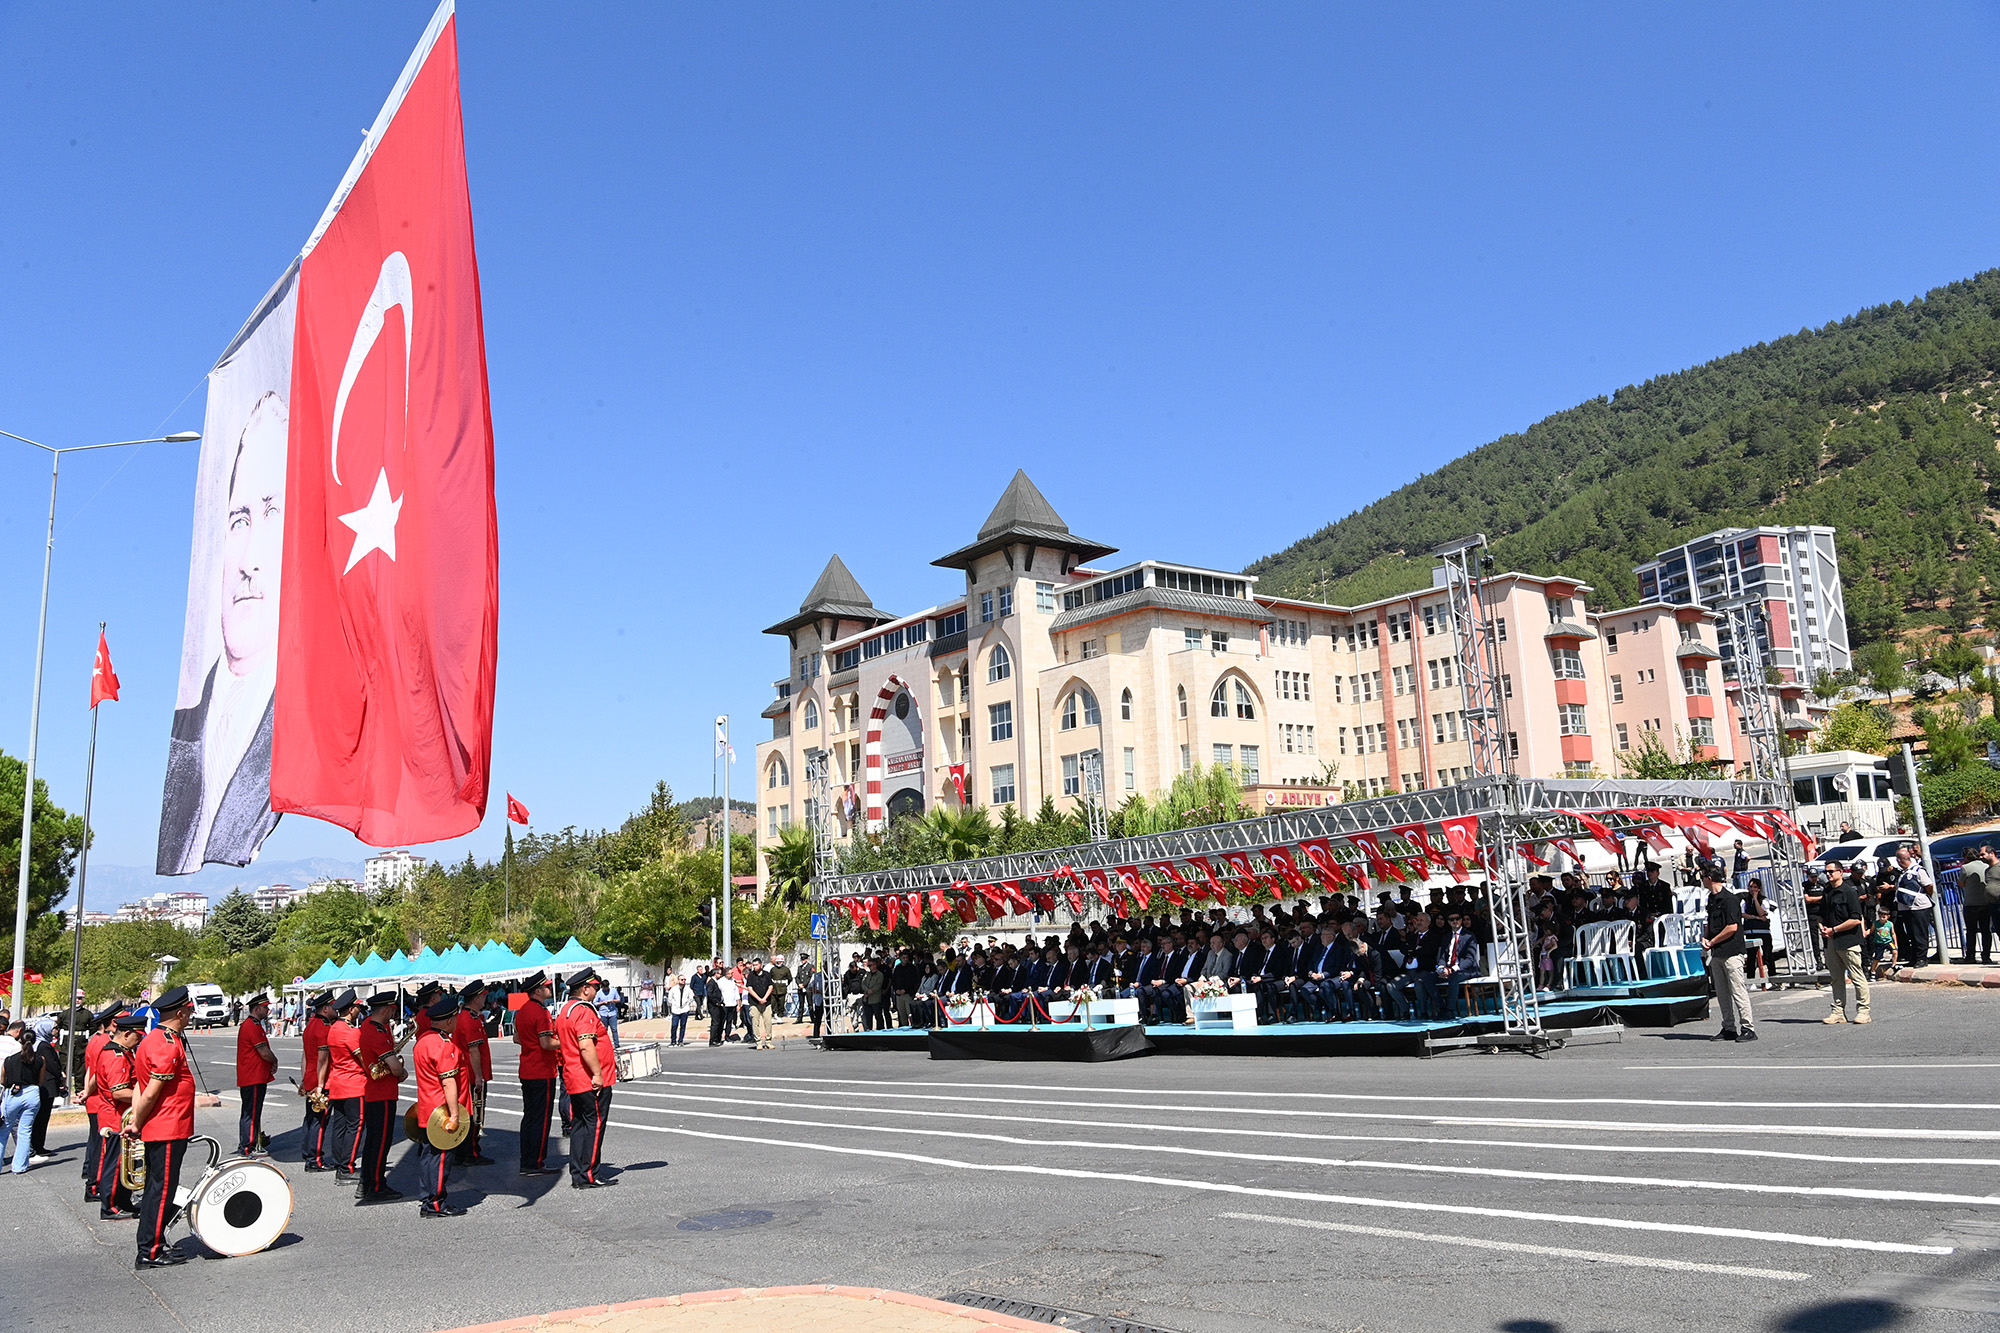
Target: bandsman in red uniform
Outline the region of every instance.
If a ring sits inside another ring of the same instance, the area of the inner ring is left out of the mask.
[[[101,1135],[107,1130],[116,1131],[116,1120],[105,1118],[105,1100],[95,1081],[95,1058],[112,1040],[113,1022],[121,1009],[115,1004],[91,1016],[90,1033],[81,1062],[85,1077],[79,1098],[85,1110],[89,1128],[83,1164],[86,1202],[99,1200],[99,1164]]]
[[[491,1082],[491,1057],[483,1017],[482,1003],[486,987],[485,981],[474,981],[465,986],[457,997],[459,1003],[453,1029],[453,1040],[462,1053],[460,1084],[469,1116],[476,1101],[474,1092]],[[467,1138],[454,1153],[458,1164],[489,1165],[495,1161],[482,1153],[480,1145],[481,1122],[474,1116]]]
[[[354,989],[348,988],[333,1000],[337,1020],[328,1027],[320,1050],[318,1068],[320,1085],[328,1091],[331,1128],[331,1165],[335,1166],[337,1184],[348,1185],[358,1183],[357,1163],[360,1145],[361,1102],[366,1080],[359,1049],[360,1005]]]
[[[554,1169],[546,1167],[550,1123],[556,1099],[556,1081],[561,1069],[561,1049],[548,1007],[554,991],[545,973],[539,972],[521,984],[528,997],[515,1013],[514,1040],[520,1048],[518,1075],[522,1086],[523,1112],[519,1137],[521,1175],[527,1176],[553,1175]]]
[[[561,1050],[564,1085],[570,1096],[572,1128],[569,1168],[573,1188],[584,1189],[617,1185],[617,1178],[600,1178],[603,1136],[617,1074],[616,1057],[611,1039],[593,1005],[602,979],[589,967],[569,979],[569,998],[558,1008],[554,1019]]]
[[[188,1256],[164,1243],[165,1230],[178,1211],[174,1201],[179,1187],[179,1175],[193,1131],[195,1086],[183,1034],[194,1009],[186,986],[175,986],[154,1002],[159,1024],[140,1041],[134,1061],[138,1086],[124,1134],[144,1142],[147,1180],[139,1207],[138,1248],[134,1269],[170,1267],[185,1262]]]
[[[332,1168],[326,1156],[330,1110],[314,1110],[312,1094],[323,1086],[320,1053],[325,1044],[334,1013],[332,992],[323,992],[308,1000],[309,1017],[303,1030],[301,1095],[306,1101],[302,1131],[302,1159],[306,1172],[322,1172]]]
[[[380,1063],[386,1071],[382,1077],[366,1077],[361,1097],[362,1125],[358,1164],[360,1176],[356,1192],[357,1207],[392,1202],[404,1196],[386,1184],[387,1157],[403,1078],[407,1072],[401,1056],[395,1053],[396,1042],[390,1025],[400,1007],[401,995],[397,990],[374,993],[368,1000],[368,1016],[357,1030],[359,1061],[365,1074]]]
[[[413,995],[412,1002],[415,1007],[414,1022],[417,1034],[432,1030],[433,1022],[427,1009],[444,993],[439,982],[427,980]]]
[[[130,1220],[139,1216],[129,1191],[120,1182],[121,1124],[134,1099],[136,1086],[135,1055],[148,1020],[141,1014],[120,1014],[114,1019],[115,1029],[108,1043],[99,1048],[90,1071],[101,1099],[100,1123],[103,1127],[97,1178],[93,1183],[100,1208],[100,1220]]]
[[[413,1057],[416,1086],[416,1117],[420,1128],[417,1140],[418,1175],[424,1191],[419,1211],[423,1218],[461,1217],[466,1210],[448,1203],[449,1154],[431,1144],[425,1129],[436,1109],[444,1108],[446,1132],[454,1131],[468,1111],[459,1097],[463,1052],[457,1043],[445,1035],[444,1028],[459,1010],[460,1001],[456,995],[446,994],[425,1011],[432,1025],[417,1037]]]
[[[269,1017],[270,1001],[267,994],[259,994],[248,1002],[243,1020],[238,1027],[236,1077],[240,1103],[239,1130],[239,1154],[248,1157],[265,1156],[261,1118],[269,1086],[276,1076],[277,1063],[265,1027]]]

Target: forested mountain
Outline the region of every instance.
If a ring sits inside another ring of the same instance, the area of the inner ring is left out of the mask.
[[[1470,532],[1487,532],[1499,567],[1574,575],[1595,586],[1597,607],[1629,605],[1638,595],[1632,567],[1678,541],[1730,524],[1809,523],[1836,526],[1851,630],[1857,645],[1912,625],[1981,623],[2000,594],[2000,546],[1995,527],[1996,431],[2000,422],[2000,270],[1990,270],[1907,303],[1897,301],[1592,400],[1480,447],[1247,569],[1261,577],[1260,591],[1351,604],[1429,585],[1432,547]]]

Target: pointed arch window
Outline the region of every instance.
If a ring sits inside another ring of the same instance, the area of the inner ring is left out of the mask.
[[[1237,718],[1243,720],[1254,720],[1256,714],[1253,699],[1247,687],[1238,680],[1234,685]]]
[[[1176,686],[1177,718],[1186,719],[1189,715],[1189,707],[1187,691],[1184,685]]]
[[[782,756],[774,755],[767,769],[767,787],[773,789],[789,786],[789,778],[788,769]]]
[[[1230,682],[1225,679],[1218,682],[1211,693],[1210,708],[1211,717],[1226,718],[1230,716],[1228,690]]]
[[[1132,717],[1132,710],[1133,698],[1131,689],[1127,688],[1121,691],[1120,700],[1120,721],[1130,721]]]
[[[804,707],[804,727],[808,730],[818,729],[819,724],[819,710],[815,701],[807,700]]]
[[[1010,656],[1004,645],[996,645],[989,656],[987,678],[989,683],[995,683],[1009,678],[1012,673]]]

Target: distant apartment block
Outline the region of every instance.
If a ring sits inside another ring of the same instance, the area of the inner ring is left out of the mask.
[[[1789,681],[1808,683],[1820,672],[1848,670],[1853,666],[1844,615],[1844,602],[1833,528],[1822,526],[1762,527],[1721,529],[1659,553],[1655,560],[1636,567],[1642,601],[1697,606],[1716,612],[1738,598],[1749,598],[1765,612],[1758,639],[1763,658]],[[1734,681],[1736,652],[1725,623],[1717,627],[1724,678]]]
[[[198,891],[160,892],[120,907],[110,920],[122,922],[139,921],[158,921],[170,923],[192,931],[200,930],[206,923],[210,907],[207,897]]]
[[[367,858],[365,865],[364,887],[372,896],[395,887],[409,887],[427,864],[427,859],[402,849]]]

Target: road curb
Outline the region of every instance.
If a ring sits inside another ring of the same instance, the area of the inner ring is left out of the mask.
[[[1929,983],[1947,985],[1958,985],[1978,989],[2000,990],[2000,968],[1981,966],[1963,966],[1928,965],[1920,967],[1899,967],[1894,974],[1894,980],[1900,983]]]

